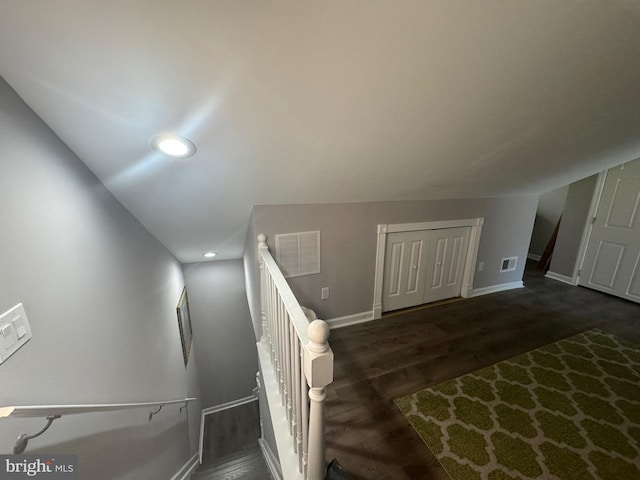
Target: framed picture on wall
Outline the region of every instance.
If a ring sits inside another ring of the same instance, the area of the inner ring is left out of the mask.
[[[181,293],[177,308],[177,314],[181,340],[185,367],[186,368],[188,362],[192,341],[192,329],[190,316],[186,285]]]

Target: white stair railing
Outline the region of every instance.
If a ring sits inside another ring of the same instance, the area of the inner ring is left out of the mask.
[[[258,237],[258,256],[261,280],[261,298],[262,334],[261,343],[271,362],[279,392],[279,397],[285,412],[290,437],[289,444],[298,460],[298,471],[304,480],[323,480],[326,468],[324,433],[324,411],[325,389],[333,380],[333,353],[328,343],[329,328],[326,322],[319,320],[309,322],[268,248],[265,234]]]

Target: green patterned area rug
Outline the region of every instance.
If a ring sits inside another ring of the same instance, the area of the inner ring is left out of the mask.
[[[589,480],[627,480],[640,479],[640,348],[600,330],[591,330],[394,401],[453,480]]]

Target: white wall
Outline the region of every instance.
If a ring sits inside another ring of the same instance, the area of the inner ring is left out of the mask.
[[[17,405],[140,402],[182,398],[198,393],[196,362],[190,362],[188,370],[183,364],[175,307],[184,284],[181,264],[118,203],[98,180],[0,78],[0,260],[0,313],[22,301],[31,323],[34,338],[0,367],[0,405]],[[200,417],[197,403],[186,411],[179,413],[179,406],[166,407],[149,424],[146,410],[134,410],[116,414],[89,414],[57,420],[46,434],[30,443],[30,452],[79,454],[81,479],[168,479],[193,455],[196,432],[188,430]],[[43,427],[43,420],[0,419],[0,453],[10,453],[16,436],[24,432],[33,433]]]
[[[257,353],[245,289],[243,264],[242,259],[185,264],[184,268],[193,327],[195,354],[198,361],[203,409],[252,395],[256,383],[255,376],[258,369]]]

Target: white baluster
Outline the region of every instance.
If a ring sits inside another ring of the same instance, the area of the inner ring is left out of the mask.
[[[281,391],[280,377],[281,367],[281,351],[280,347],[281,337],[281,333],[280,324],[281,322],[279,306],[279,300],[276,287],[273,284],[272,291],[272,300],[273,317],[275,332],[274,346],[275,360],[274,368],[278,385],[279,391]]]
[[[300,355],[299,340],[292,325],[293,343],[293,347],[292,351],[293,359],[292,381],[293,390],[292,432],[293,437],[294,453],[300,453],[301,431],[300,418],[301,416],[300,411],[301,403],[300,399],[301,395],[300,372]]]
[[[301,457],[299,460],[304,479],[307,478],[308,454],[308,441],[309,419],[309,410],[308,387],[305,375],[304,368],[301,368],[300,373],[301,401],[301,422],[302,432],[301,453]],[[304,347],[301,353],[301,359],[304,363]]]
[[[268,286],[267,290],[268,294],[266,304],[267,302],[267,318],[269,334],[269,347],[271,358],[271,362],[275,369],[276,362],[275,343],[275,330],[274,315],[272,301],[272,297],[273,281],[270,273],[266,273],[266,282]]]
[[[290,349],[291,345],[290,340],[290,319],[289,314],[285,309],[284,313],[283,332],[283,344],[284,366],[283,376],[284,394],[284,405],[286,412],[287,423],[289,424],[289,433],[291,436],[291,427],[290,420],[291,410],[290,397],[291,393],[290,386],[290,372],[291,368],[290,361],[291,363]]]
[[[279,339],[278,351],[280,360],[279,365],[279,389],[280,389],[282,405],[286,407],[285,371],[285,366],[286,358],[284,354],[285,336],[285,320],[286,310],[281,298],[279,296],[278,299]]]
[[[292,323],[291,328],[291,340],[293,343],[291,350],[292,367],[291,370],[291,385],[293,389],[291,392],[291,434],[293,437],[293,452],[298,453],[300,438],[298,431],[299,426],[300,410],[300,350],[298,337]]]

